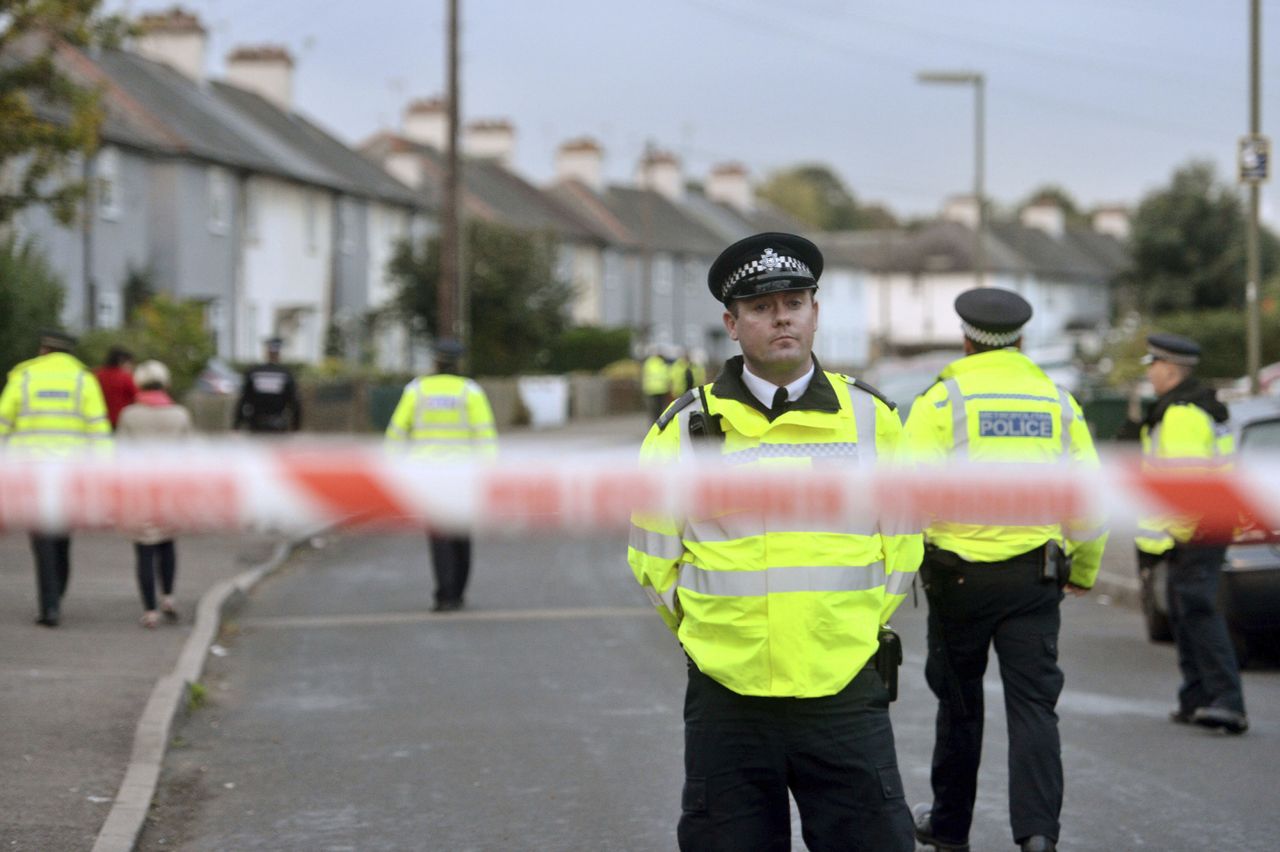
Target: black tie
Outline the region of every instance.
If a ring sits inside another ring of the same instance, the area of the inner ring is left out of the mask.
[[[785,405],[788,400],[788,393],[786,388],[778,388],[775,393],[772,403],[771,410],[778,410],[785,406]]]

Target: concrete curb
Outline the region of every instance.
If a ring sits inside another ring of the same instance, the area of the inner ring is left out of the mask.
[[[193,631],[186,641],[174,669],[156,682],[136,728],[130,762],[110,810],[92,848],[92,852],[133,852],[156,790],[174,719],[187,696],[188,685],[199,681],[209,650],[217,636],[226,612],[240,605],[258,582],[275,571],[300,547],[322,531],[280,543],[266,561],[210,588],[199,600]]]

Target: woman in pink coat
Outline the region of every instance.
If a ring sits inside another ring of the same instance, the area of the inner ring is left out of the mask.
[[[191,415],[186,408],[175,403],[169,395],[170,372],[160,361],[148,360],[137,366],[133,374],[139,390],[136,402],[124,408],[118,422],[116,436],[121,445],[137,441],[166,442],[184,439],[193,432]],[[146,527],[136,532],[137,579],[145,611],[140,623],[147,628],[156,628],[162,614],[168,622],[177,622],[178,615],[173,596],[176,567],[176,556],[172,532],[154,527]],[[157,609],[156,590],[157,575],[163,596]]]

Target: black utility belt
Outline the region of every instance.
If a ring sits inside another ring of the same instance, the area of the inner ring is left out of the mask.
[[[1043,545],[1004,560],[989,562],[971,562],[952,552],[930,545],[926,546],[925,559],[930,568],[960,572],[981,571],[1003,566],[1026,568],[1044,583],[1055,583],[1060,587],[1067,585],[1070,573],[1071,560],[1056,541],[1050,540]]]

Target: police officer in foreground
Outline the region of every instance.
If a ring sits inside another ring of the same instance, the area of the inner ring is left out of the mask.
[[[1095,583],[1107,531],[1097,520],[1048,518],[1034,526],[993,526],[935,517],[926,530],[926,550],[921,572],[929,605],[926,680],[939,701],[931,778],[934,802],[915,808],[917,840],[938,850],[968,850],[983,732],[983,677],[991,644],[999,657],[1009,728],[1010,815],[1014,841],[1028,852],[1056,849],[1064,781],[1055,708],[1064,679],[1056,661],[1062,590],[1081,595]],[[963,330],[965,356],[944,368],[937,383],[915,401],[904,430],[911,456],[923,464],[945,461],[1097,464],[1096,453],[1079,404],[1020,351],[1023,328],[1033,309],[1019,294],[987,287],[964,292],[954,302]]]
[[[296,382],[290,370],[281,363],[281,353],[284,341],[278,337],[272,337],[265,342],[266,361],[249,368],[243,376],[241,395],[235,410],[233,428],[239,430],[247,428],[251,433],[282,433],[299,431],[301,423],[301,406]]]
[[[8,452],[40,458],[62,458],[89,450],[107,450],[110,446],[111,428],[104,399],[98,382],[86,366],[70,353],[77,341],[65,333],[50,330],[40,334],[38,356],[14,367],[0,396],[0,442]],[[33,532],[30,537],[35,563],[39,604],[38,625],[53,628],[59,625],[61,601],[67,590],[70,572],[70,536],[63,532]]]
[[[1174,723],[1199,725],[1241,735],[1248,729],[1238,665],[1217,600],[1220,570],[1225,558],[1225,544],[1201,540],[1194,518],[1167,517],[1143,519],[1136,540],[1140,568],[1150,570],[1162,559],[1168,560],[1168,608],[1183,681],[1178,692],[1178,706],[1169,716]],[[1172,334],[1152,334],[1147,338],[1148,352],[1144,359],[1149,380],[1158,397],[1139,427],[1144,461],[1155,464],[1171,460],[1199,462],[1208,467],[1229,464],[1234,451],[1227,410],[1211,388],[1204,387],[1191,375],[1200,358],[1200,346],[1190,339]]]
[[[435,374],[419,377],[407,385],[388,425],[385,435],[388,448],[415,458],[432,460],[493,459],[497,451],[494,417],[485,393],[475,381],[458,375],[463,346],[455,340],[443,339],[435,347]],[[469,536],[429,532],[429,538],[435,582],[435,612],[451,612],[462,608],[471,565],[472,542]]]
[[[888,710],[890,694],[872,662],[881,629],[911,586],[923,547],[918,532],[869,519],[839,523],[784,522],[744,510],[702,518],[635,516],[627,555],[631,569],[688,656],[688,684],[685,702],[685,780],[678,837],[681,850],[780,850],[790,848],[789,789],[799,807],[804,840],[809,849],[908,852],[914,848],[911,820],[902,789]],[[819,313],[815,293],[824,258],[809,240],[790,234],[764,233],[741,240],[723,251],[708,273],[709,290],[725,305],[723,321],[729,336],[740,344],[743,355],[730,359],[714,383],[690,390],[672,404],[649,431],[640,454],[645,464],[687,463],[695,452],[743,466],[867,465],[897,452],[902,428],[892,406],[859,381],[823,370],[811,353]]]

